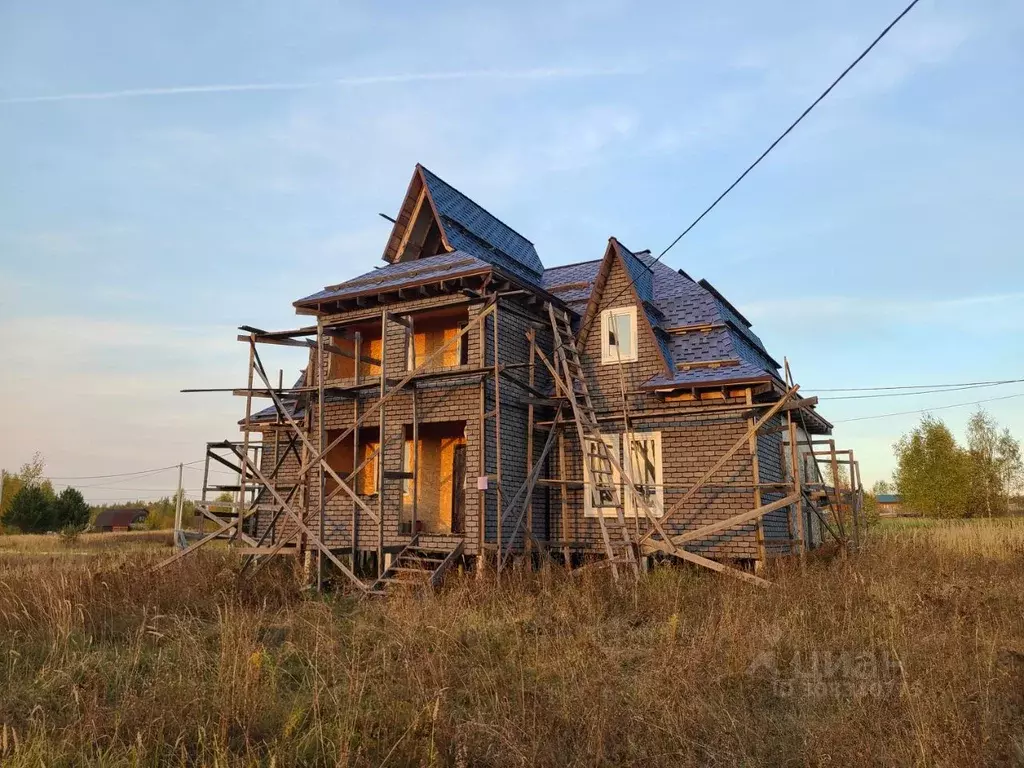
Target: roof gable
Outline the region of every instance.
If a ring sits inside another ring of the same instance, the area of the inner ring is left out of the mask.
[[[638,322],[647,329],[650,340],[658,352],[667,372],[671,375],[672,361],[666,345],[657,333],[658,321],[655,315],[656,311],[650,300],[653,296],[653,277],[650,270],[630,251],[612,237],[597,272],[586,308],[582,316],[579,333],[579,345],[583,346],[592,325],[606,301],[603,295],[613,268],[617,264],[623,269],[629,279],[629,289],[622,293],[624,297],[639,307]],[[613,295],[607,300],[616,300],[618,296]]]
[[[382,257],[389,264],[433,255],[440,249],[448,251],[461,250],[487,261],[535,284],[539,284],[544,268],[533,244],[462,193],[421,165],[417,165]],[[435,225],[440,241],[434,244],[431,237]]]

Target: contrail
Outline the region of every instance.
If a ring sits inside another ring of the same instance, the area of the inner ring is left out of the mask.
[[[354,76],[314,82],[297,82],[199,85],[128,89],[111,91],[84,92],[49,95],[14,97],[0,99],[1,105],[75,101],[108,100],[195,94],[273,91],[295,91],[329,87],[354,87],[436,81],[481,80],[534,80],[608,77],[641,73],[639,69],[553,68],[538,68],[522,70],[479,70]]]

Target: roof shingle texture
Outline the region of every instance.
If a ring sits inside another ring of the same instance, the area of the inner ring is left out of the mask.
[[[647,382],[651,386],[769,378],[778,380],[778,366],[747,322],[713,291],[651,257],[649,252],[634,253],[613,238],[613,244],[633,282],[646,319],[654,329],[657,343],[674,375],[656,377]],[[450,245],[455,251],[383,267],[299,300],[297,304],[340,298],[478,271],[494,266],[517,278],[552,293],[580,314],[585,310],[603,259],[545,269],[532,243],[427,169],[420,167]],[[731,365],[676,370],[679,364],[727,360],[739,362]],[[667,333],[667,329],[703,324],[719,326],[708,332]]]
[[[427,169],[421,167],[432,199],[439,215],[457,223],[485,243],[491,245],[537,276],[543,274],[544,268],[533,244],[462,193],[451,186]],[[465,245],[452,242],[453,247],[459,248]],[[453,233],[446,231],[450,238]]]
[[[360,275],[338,285],[327,288],[297,301],[296,304],[337,299],[387,289],[391,290],[402,286],[423,282],[429,279],[441,279],[488,269],[490,265],[485,261],[467,252],[458,250],[418,260],[394,263]]]
[[[725,305],[710,292],[688,277],[644,254],[633,254],[620,244],[620,249],[646,264],[644,271],[650,276],[651,296],[650,304],[663,314],[660,319],[645,306],[645,315],[654,328],[662,352],[673,367],[679,364],[739,359],[740,364],[711,368],[707,367],[676,371],[674,377],[660,376],[648,380],[648,386],[690,385],[712,381],[744,380],[769,377],[778,379],[777,366],[764,349],[759,338]],[[545,270],[542,286],[581,312],[589,297],[601,264],[601,259]],[[669,328],[700,324],[721,326],[710,331],[668,335],[658,331]],[[558,290],[559,286],[573,286],[565,290]],[[587,283],[590,287],[580,287],[579,283]]]

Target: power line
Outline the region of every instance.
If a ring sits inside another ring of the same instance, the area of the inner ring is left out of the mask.
[[[920,395],[937,394],[992,387],[1008,383],[1018,383],[1024,380],[1003,382],[947,387],[917,391],[876,392],[871,394],[864,394],[822,397],[818,400],[825,401],[852,400],[891,397],[916,396]]]
[[[781,141],[793,131],[796,127],[866,56],[889,32],[898,22],[911,11],[920,0],[912,0],[897,17],[886,26],[882,31],[861,53],[800,115],[783,133],[779,135],[759,157],[751,164],[688,226],[654,259],[654,263],[660,262],[663,257],[710,212],[758,165],[768,156]],[[612,302],[635,283],[630,275],[628,284],[613,297]]]
[[[65,488],[70,487],[106,490],[114,490],[130,492],[144,492],[170,494],[177,493],[177,487],[169,489],[153,488],[126,488],[118,486],[71,486],[64,484],[57,484],[55,487]],[[191,492],[198,492],[202,489],[183,489],[186,493]]]
[[[1020,393],[970,402],[960,403],[907,411],[873,415],[836,420],[834,423],[845,423],[891,417],[896,416],[929,413],[933,411],[976,405],[989,402],[1004,400],[1020,397],[1024,397],[1024,392]]]
[[[125,477],[129,476],[149,474],[172,469],[177,469],[178,464],[174,464],[168,466],[128,472],[89,476],[58,476],[48,477],[49,480],[76,480],[103,479],[117,477]],[[202,463],[204,459],[197,460],[185,463],[184,466],[189,466],[195,464]]]
[[[1010,380],[1000,380],[939,384],[884,386],[862,387],[828,388],[807,388],[817,392],[859,392],[937,388],[965,388],[978,386],[999,385],[1013,383],[1023,383],[1024,379],[1014,379]]]

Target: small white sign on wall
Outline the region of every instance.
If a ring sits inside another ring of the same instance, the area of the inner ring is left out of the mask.
[[[477,476],[477,491],[484,491],[488,490],[489,484],[489,480],[488,476]]]

